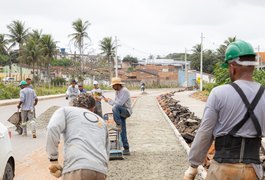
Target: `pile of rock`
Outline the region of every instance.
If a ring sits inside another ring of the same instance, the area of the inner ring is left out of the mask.
[[[157,99],[160,105],[164,111],[170,119],[181,134],[187,143],[190,144],[193,140],[196,132],[200,124],[201,121],[202,120],[195,116],[193,112],[189,112],[191,111],[186,107],[181,106],[178,101],[172,98],[172,96],[177,92],[175,91],[173,92],[168,93],[158,96]]]

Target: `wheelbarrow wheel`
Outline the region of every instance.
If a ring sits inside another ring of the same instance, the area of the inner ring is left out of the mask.
[[[17,128],[16,130],[20,136],[21,134],[22,136],[23,131],[22,127],[18,126],[15,128]]]

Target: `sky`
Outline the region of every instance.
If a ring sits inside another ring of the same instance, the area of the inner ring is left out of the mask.
[[[250,42],[257,52],[259,46],[261,51],[265,51],[265,1],[261,0],[93,0],[64,0],[60,1],[56,0],[0,0],[0,33],[6,34],[9,30],[5,27],[14,20],[19,20],[25,23],[26,27],[33,29],[42,29],[43,34],[51,34],[56,41],[59,48],[65,48],[69,52],[75,51],[68,35],[74,32],[71,23],[79,18],[89,21],[90,25],[87,32],[91,39],[90,45],[86,47],[86,52],[93,54],[100,53],[99,43],[104,37],[111,36],[113,39],[117,37],[119,46],[117,52],[121,58],[128,55],[140,58],[146,58],[151,55],[158,56],[156,55],[164,56],[170,53],[183,53],[185,48],[189,51],[197,44],[201,44],[201,33],[203,33],[203,48],[216,50],[228,37],[235,37]]]

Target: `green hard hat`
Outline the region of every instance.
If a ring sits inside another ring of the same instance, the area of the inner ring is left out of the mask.
[[[255,56],[256,54],[253,49],[252,45],[246,42],[241,40],[237,40],[237,41],[230,43],[226,50],[224,64],[223,62],[222,67],[228,67],[228,62],[233,59],[237,58],[241,56],[251,55]]]
[[[27,85],[27,82],[24,80],[22,80],[19,85],[19,86],[23,85]]]

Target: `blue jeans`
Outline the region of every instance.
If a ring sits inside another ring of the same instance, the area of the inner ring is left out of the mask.
[[[129,145],[127,137],[126,126],[126,118],[130,116],[130,115],[127,109],[124,107],[118,105],[114,105],[112,109],[114,120],[115,121],[117,125],[121,125],[121,137],[124,149],[129,149]]]

